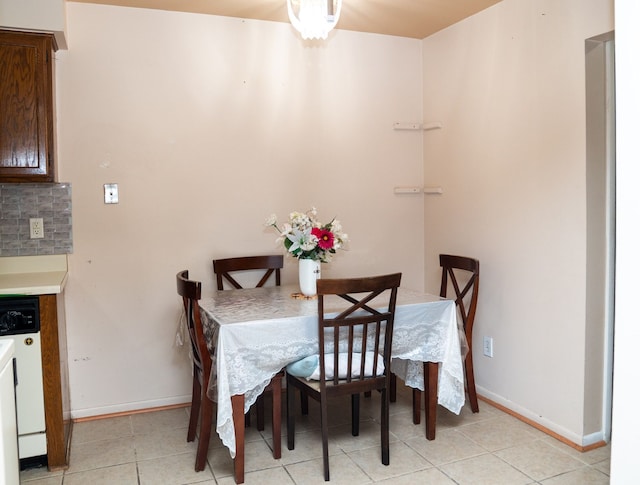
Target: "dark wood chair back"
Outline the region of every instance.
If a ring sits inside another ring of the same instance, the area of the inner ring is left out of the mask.
[[[224,285],[225,281],[236,289],[241,289],[244,287],[230,274],[239,271],[265,270],[255,287],[262,287],[274,273],[275,277],[275,285],[280,287],[281,270],[283,267],[283,255],[267,255],[265,256],[254,256],[229,258],[213,260],[213,268],[216,275],[217,289],[224,290]]]
[[[190,280],[188,269],[176,274],[177,292],[182,298],[184,307],[186,324],[190,340],[193,365],[192,399],[187,437],[188,443],[195,440],[198,422],[200,422],[199,440],[196,454],[195,471],[205,470],[211,429],[213,418],[213,405],[206,393],[208,388],[211,370],[211,358],[204,334],[199,308],[199,301],[201,297],[201,282]]]
[[[200,382],[202,382],[202,374],[206,372],[207,376],[211,369],[211,359],[204,335],[199,309],[199,301],[201,298],[201,282],[197,281],[189,280],[189,274],[188,269],[177,273],[177,288],[178,294],[182,297],[185,313],[186,322],[190,340],[194,363],[198,372]]]
[[[318,279],[317,284],[319,352],[319,381],[312,381],[287,373],[287,443],[290,450],[294,449],[295,441],[294,397],[293,389],[299,389],[301,393],[320,402],[323,453],[324,479],[329,481],[328,428],[328,397],[351,395],[352,417],[352,436],[359,435],[359,393],[369,393],[374,390],[381,391],[381,436],[382,464],[389,465],[389,400],[391,351],[397,292],[401,278],[401,273],[381,276],[349,279]],[[325,312],[326,299],[338,297],[348,302],[348,306],[338,314],[333,314],[328,307]],[[325,361],[327,353],[333,372],[329,378]],[[378,364],[381,360],[383,366],[379,371]]]
[[[470,402],[473,412],[479,412],[473,369],[472,343],[473,327],[477,308],[479,285],[479,260],[469,257],[440,254],[440,265],[442,269],[440,296],[447,297],[449,288],[453,288],[452,300],[455,296],[455,301],[462,323],[468,347],[467,353],[465,357],[465,372]]]
[[[401,277],[400,273],[377,277],[346,279],[320,279],[317,283],[319,329],[320,375],[320,388],[324,387],[329,383],[335,386],[347,386],[357,392],[388,387],[387,382],[390,372],[391,347],[397,292]],[[338,315],[327,314],[324,310],[325,296],[335,295],[349,302],[350,306]],[[347,374],[342,379],[337,371],[333,372],[333,379],[326,381],[325,356],[326,352],[333,355],[333,370],[339,369],[339,355],[347,359]],[[360,370],[356,369],[356,376],[352,371],[353,354],[363,354],[373,352],[374,361],[370,364],[373,375],[366,376],[364,358],[360,358]],[[384,302],[384,308],[377,309],[370,306],[371,301],[387,290],[387,298]],[[379,376],[376,372],[378,359],[383,360],[384,373]],[[341,347],[341,352],[333,351]]]

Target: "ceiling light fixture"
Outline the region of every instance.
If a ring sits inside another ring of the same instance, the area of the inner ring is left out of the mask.
[[[329,33],[336,25],[339,19],[341,10],[342,0],[287,0],[288,13],[291,24],[299,31],[303,39],[326,39]]]

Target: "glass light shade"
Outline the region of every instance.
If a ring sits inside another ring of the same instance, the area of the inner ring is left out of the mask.
[[[341,8],[342,0],[287,0],[288,13],[291,24],[300,32],[303,39],[326,39],[329,33],[336,25],[339,19]]]

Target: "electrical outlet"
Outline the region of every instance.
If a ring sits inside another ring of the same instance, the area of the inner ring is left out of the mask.
[[[30,218],[29,222],[30,224],[30,238],[35,239],[44,238],[44,227],[42,218]]]
[[[488,357],[493,357],[493,339],[492,337],[484,336],[483,339],[483,354]]]

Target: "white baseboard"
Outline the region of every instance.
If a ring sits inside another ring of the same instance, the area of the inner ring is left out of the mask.
[[[72,410],[71,415],[71,419],[77,419],[93,417],[130,412],[183,404],[191,402],[191,395],[177,396],[153,400],[133,402],[107,406]]]
[[[512,411],[515,415],[520,416],[541,426],[542,431],[549,430],[570,442],[575,444],[580,447],[585,447],[606,441],[605,436],[604,429],[588,435],[579,435],[547,419],[536,414],[528,409],[518,405],[511,401],[505,399],[501,396],[495,394],[480,386],[476,386],[478,394]]]

